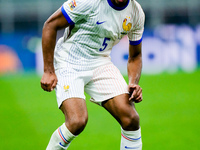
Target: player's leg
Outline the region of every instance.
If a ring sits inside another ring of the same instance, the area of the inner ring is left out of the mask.
[[[142,148],[141,134],[139,122],[139,116],[136,110],[135,111],[134,103],[130,101],[129,100],[129,95],[127,94],[123,94],[113,98],[102,103],[102,106],[118,121],[121,126],[121,146],[120,150],[132,149],[141,150]]]
[[[68,148],[70,142],[83,130],[87,122],[88,116],[85,100],[84,89],[84,81],[81,75],[85,75],[84,74],[83,72],[76,72],[74,69],[70,68],[64,68],[56,70],[56,74],[58,79],[58,82],[55,89],[57,98],[58,106],[62,111],[65,116],[65,123],[54,132],[51,138],[47,147],[47,150],[60,150],[67,149],[67,146]]]
[[[134,107],[134,103],[133,103],[129,101],[129,97],[128,86],[120,72],[113,64],[109,64],[95,69],[94,71],[92,80],[89,82],[85,88],[85,90],[91,97],[91,101],[101,105],[113,115],[120,124],[122,127],[122,131],[121,150],[125,150],[125,145],[129,148],[140,150],[141,148],[141,136],[139,122],[139,116]],[[102,101],[106,101],[104,102],[102,104]]]
[[[88,118],[88,114],[85,100],[80,98],[71,98],[63,102],[62,106],[60,108],[65,116],[65,124],[66,126],[70,131],[72,133],[75,135],[77,135],[81,133],[85,127],[87,123]]]
[[[62,104],[60,108],[65,116],[65,123],[58,128],[52,135],[48,145],[47,148],[47,150],[60,150],[67,149],[72,140],[79,134],[82,132],[86,125],[88,119],[88,115],[86,105],[85,100],[80,98],[72,98],[65,100]]]

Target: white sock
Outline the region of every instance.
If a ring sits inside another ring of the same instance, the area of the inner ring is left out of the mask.
[[[48,145],[46,149],[47,150],[66,150],[69,146],[70,142],[77,136],[75,136],[69,131],[65,125],[65,123],[62,124],[64,125],[62,125],[55,131],[54,132],[52,135]]]
[[[121,128],[121,145],[120,150],[126,150],[131,149],[138,150],[142,150],[142,146],[141,133],[141,129],[139,129],[135,131],[126,131]]]

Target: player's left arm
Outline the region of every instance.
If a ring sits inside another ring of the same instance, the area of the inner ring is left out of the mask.
[[[142,43],[141,43],[137,45],[129,45],[129,55],[127,67],[129,80],[129,87],[128,85],[130,96],[129,100],[132,100],[136,102],[137,103],[142,101],[142,89],[138,84],[140,79],[142,67]]]

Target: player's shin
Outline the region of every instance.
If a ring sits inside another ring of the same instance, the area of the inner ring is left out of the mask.
[[[142,150],[142,146],[141,133],[141,129],[139,129],[135,131],[126,131],[122,129],[121,130],[121,145],[120,150],[134,149],[135,150]]]
[[[65,125],[65,123],[62,124],[64,125],[62,125],[55,131],[54,132],[52,135],[48,145],[46,149],[47,150],[66,150],[69,146],[71,142],[75,137],[67,128]]]

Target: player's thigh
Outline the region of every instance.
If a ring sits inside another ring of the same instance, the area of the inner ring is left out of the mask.
[[[84,118],[82,119],[87,119],[88,115],[86,103],[84,99],[80,98],[71,98],[64,100],[60,108],[66,117],[66,120],[72,120],[79,119]]]
[[[102,105],[121,125],[126,124],[129,126],[129,123],[132,123],[137,125],[139,120],[139,116],[135,108],[134,103],[133,101],[129,101],[129,94],[122,94],[103,102]]]
[[[84,81],[82,77],[79,73],[75,71],[71,68],[64,68],[56,70],[56,73],[58,80],[55,90],[56,92],[57,101],[59,109],[65,99],[75,98],[78,98],[85,99],[84,90]]]

